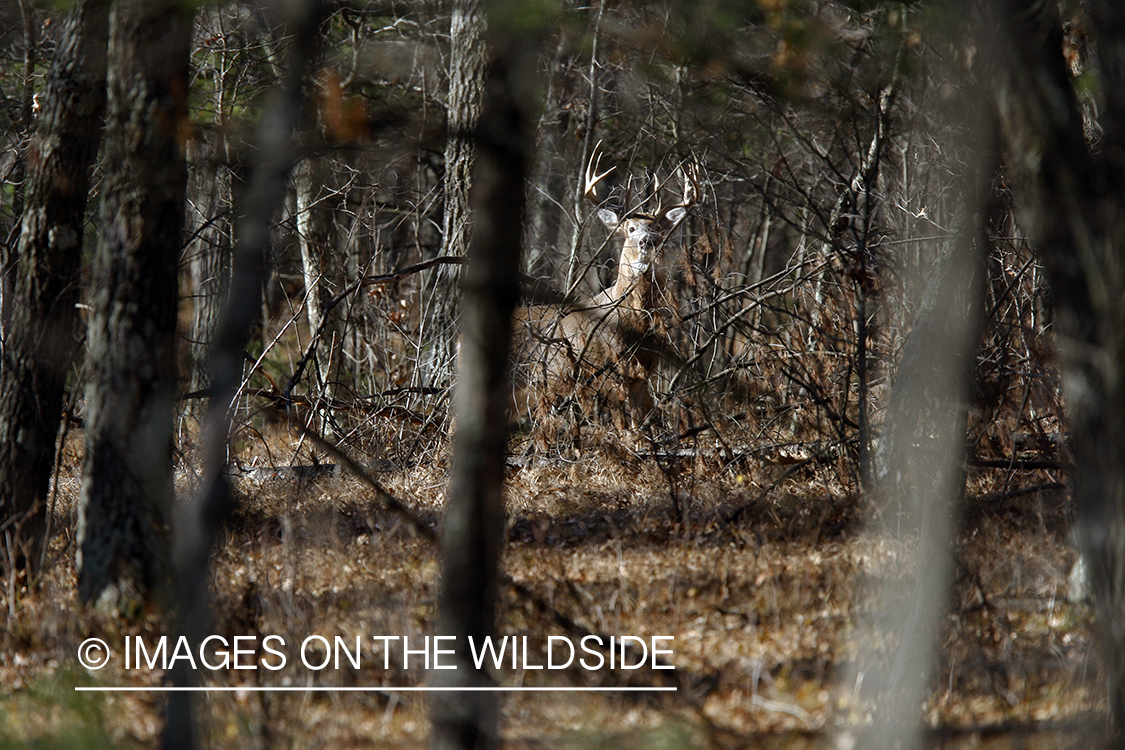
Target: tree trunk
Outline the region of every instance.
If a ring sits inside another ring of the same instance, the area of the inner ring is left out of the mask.
[[[486,24],[481,0],[455,0],[451,20],[451,44],[444,183],[444,205],[441,255],[466,255],[470,233],[469,193],[476,147],[473,134],[481,114],[482,95],[488,62],[484,35]],[[426,292],[427,307],[426,333],[431,343],[422,366],[422,375],[428,385],[440,385],[448,382],[452,373],[454,343],[457,337],[458,289],[461,267],[444,263],[431,274]]]
[[[504,58],[494,63],[489,87],[490,97],[476,137],[479,153],[474,200],[475,219],[469,261],[464,280],[464,323],[460,370],[455,399],[457,416],[453,468],[446,498],[442,545],[442,578],[439,596],[438,634],[456,636],[456,669],[437,673],[441,685],[464,687],[491,684],[488,671],[474,669],[468,647],[468,637],[479,643],[493,632],[504,530],[502,491],[509,422],[507,412],[511,388],[508,360],[512,326],[511,320],[519,292],[519,265],[527,160],[525,132]],[[435,694],[432,706],[433,730],[431,747],[443,749],[498,748],[498,703],[495,694],[481,692]]]
[[[13,230],[3,234],[4,239],[14,236],[14,231],[19,228],[25,209],[25,199],[30,197],[25,183],[30,150],[27,148],[34,122],[34,96],[35,68],[38,55],[38,29],[41,22],[29,0],[18,0],[23,30],[23,87],[16,126],[16,136],[19,153],[9,173],[4,175],[4,182],[13,185],[11,215]],[[9,242],[0,240],[0,346],[5,341],[12,311],[19,262],[13,255],[13,248]]]
[[[274,219],[286,201],[288,179],[294,162],[294,135],[304,103],[303,82],[318,52],[324,6],[315,0],[285,4],[286,26],[292,35],[282,89],[272,95],[257,127],[253,169],[245,195],[238,200],[241,210],[232,257],[230,291],[215,333],[210,366],[213,383],[203,428],[205,479],[200,491],[177,505],[172,519],[174,564],[176,572],[179,634],[197,649],[206,636],[214,631],[211,623],[208,568],[215,540],[232,509],[226,469],[227,449],[232,416],[230,407],[243,376],[245,347],[261,310],[264,264],[273,236]],[[193,693],[175,692],[168,698],[162,748],[190,750],[200,743],[193,721]],[[170,671],[169,679],[178,688],[197,684],[200,675],[179,660]]]
[[[171,470],[174,404],[176,384],[175,353],[178,266],[186,184],[184,141],[188,130],[187,105],[191,19],[176,3],[145,0],[116,0],[110,15],[106,149],[107,174],[102,186],[101,233],[93,265],[88,347],[86,454],[80,502],[79,596],[85,602],[106,598],[110,604],[131,588],[143,592],[154,584],[158,561],[157,514],[169,509],[173,491]]]
[[[330,396],[328,385],[333,380],[328,366],[334,359],[332,350],[338,343],[338,333],[330,323],[326,325],[324,320],[326,304],[332,296],[327,279],[331,256],[331,246],[327,211],[318,202],[324,177],[317,156],[309,155],[295,168],[293,179],[296,200],[297,224],[305,290],[305,306],[310,339],[320,333],[320,339],[317,343],[314,372],[318,392],[325,396]]]
[[[1120,417],[1125,409],[1125,269],[1120,252],[1125,243],[1125,72],[1125,8],[1113,0],[1096,0],[1090,3],[1105,101],[1101,122],[1105,135],[1096,153],[1087,145],[1082,114],[1062,56],[1062,24],[1051,7],[1022,0],[998,0],[993,6],[1001,15],[990,37],[1004,43],[1005,79],[998,99],[1015,168],[1029,168],[1032,186],[1022,215],[1036,236],[1055,301],[1060,357],[1074,460],[1073,495],[1077,511],[1076,537],[1088,568],[1102,643],[1102,662],[1109,684],[1110,746],[1118,747],[1125,728],[1125,462],[1125,424]]]
[[[580,274],[591,277],[591,288],[596,289],[604,288],[603,280],[599,278],[597,269],[601,264],[594,262],[581,269],[579,265],[580,242],[584,225],[582,209],[586,202],[584,181],[581,175],[593,153],[595,146],[596,127],[599,117],[599,99],[600,89],[598,56],[601,36],[602,19],[606,3],[598,2],[597,13],[594,17],[593,7],[589,11],[593,17],[592,27],[591,54],[588,77],[590,85],[581,152],[577,167],[579,174],[572,197],[572,209],[573,223],[568,251],[568,266],[565,289],[567,294],[572,293],[578,281]],[[608,248],[603,244],[603,252]]]
[[[860,659],[856,669],[871,675],[871,683],[887,686],[873,724],[859,744],[873,748],[919,747],[923,723],[918,708],[924,703],[940,644],[952,564],[951,544],[954,514],[964,490],[965,427],[969,389],[982,320],[984,262],[987,239],[980,208],[985,186],[994,171],[985,170],[965,180],[971,183],[958,216],[958,225],[936,262],[921,306],[903,352],[887,410],[881,478],[885,509],[898,535],[919,540],[920,551],[913,570],[899,581],[887,583],[885,610],[879,618],[898,643],[884,671],[877,666],[881,658],[870,654]]]
[[[77,308],[83,232],[91,163],[96,156],[105,106],[106,37],[108,4],[96,0],[84,3],[66,20],[47,81],[38,131],[31,148],[31,171],[13,277],[14,295],[0,370],[0,486],[3,490],[0,521],[8,529],[5,540],[9,561],[19,556],[34,565],[33,545],[42,535],[45,525],[45,503],[55,452],[55,442],[63,405],[66,371],[75,355],[79,320]]]
[[[560,38],[554,55],[547,59],[547,88],[544,98],[544,110],[541,114],[536,129],[538,136],[535,152],[535,162],[531,168],[531,183],[536,186],[529,196],[528,214],[526,235],[525,272],[532,277],[543,276],[551,278],[559,264],[559,248],[563,247],[562,230],[564,213],[561,208],[565,203],[570,193],[566,178],[569,168],[565,155],[565,143],[559,128],[563,115],[560,109],[556,81],[562,80],[560,60],[567,54],[568,41]]]
[[[229,274],[230,236],[230,174],[221,155],[224,147],[195,140],[191,145],[191,165],[188,191],[192,199],[188,201],[187,234],[193,238],[187,249],[192,305],[192,316],[189,353],[189,391],[200,391],[209,387],[208,357]]]
[[[192,305],[192,316],[189,351],[189,391],[200,391],[210,387],[211,377],[208,367],[211,346],[228,284],[232,241],[230,228],[234,225],[232,168],[229,137],[232,77],[229,73],[234,55],[224,47],[219,52],[219,63],[212,71],[217,80],[214,93],[215,121],[214,138],[198,137],[191,142],[186,227],[191,241],[187,249]],[[202,415],[201,401],[194,401],[191,406],[196,415]]]

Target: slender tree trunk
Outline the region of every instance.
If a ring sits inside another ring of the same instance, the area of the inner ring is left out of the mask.
[[[222,148],[196,141],[191,144],[192,165],[188,191],[192,199],[188,201],[187,234],[194,238],[187,249],[192,307],[192,315],[189,354],[189,391],[200,391],[210,386],[210,375],[207,361],[229,273],[230,237],[230,175],[220,155]]]
[[[366,340],[370,334],[367,319],[362,308],[356,305],[355,300],[348,300],[342,306],[340,333],[340,366],[336,369],[337,377],[347,382],[350,387],[364,389],[364,374],[367,369],[364,362]],[[369,272],[371,256],[380,252],[377,240],[368,234],[370,225],[362,208],[359,212],[343,216],[342,220],[348,224],[347,239],[341,243],[343,266],[341,271],[344,288],[355,282],[364,271]],[[363,241],[365,237],[370,238],[369,244]]]
[[[214,100],[217,125],[213,141],[197,138],[191,145],[192,158],[188,189],[192,199],[188,201],[187,234],[193,239],[188,248],[192,306],[192,317],[189,352],[189,391],[200,391],[209,387],[211,379],[208,364],[211,346],[228,283],[231,246],[231,228],[233,224],[233,185],[228,131],[230,114],[229,75],[230,53],[224,48],[220,53],[220,63],[214,74],[217,78]],[[194,407],[203,402],[197,401],[192,404],[195,412],[200,415],[203,411]]]
[[[469,196],[476,146],[473,135],[481,114],[482,95],[488,60],[484,37],[486,24],[481,0],[454,0],[451,24],[451,43],[444,184],[444,206],[441,255],[464,256],[467,250],[471,227]],[[461,270],[458,265],[440,265],[431,275],[426,293],[429,302],[426,332],[431,342],[422,365],[423,376],[431,386],[449,382],[453,367],[453,356],[459,301],[457,293]]]
[[[294,170],[294,181],[298,231],[305,290],[305,308],[311,335],[320,326],[323,312],[323,301],[321,297],[321,252],[323,248],[325,229],[323,216],[315,204],[319,187],[320,175],[316,158],[311,156],[301,161]]]
[[[561,236],[563,213],[561,208],[567,200],[569,192],[566,176],[569,167],[565,158],[565,143],[559,128],[562,115],[558,105],[557,81],[562,79],[559,61],[564,58],[569,42],[560,38],[554,55],[548,60],[547,85],[544,110],[540,116],[536,131],[539,137],[535,153],[535,163],[532,167],[531,182],[537,187],[529,197],[525,270],[531,276],[552,276],[559,262],[558,248],[562,247]]]
[[[324,6],[316,0],[305,0],[285,5],[287,28],[292,34],[281,91],[273,92],[258,124],[252,174],[244,197],[239,199],[240,215],[232,258],[230,290],[215,335],[210,367],[214,388],[205,417],[204,432],[205,481],[198,493],[177,504],[172,520],[174,565],[176,570],[178,614],[177,630],[195,649],[212,630],[209,595],[209,562],[215,540],[232,509],[226,470],[227,446],[232,416],[230,407],[243,376],[245,346],[261,310],[264,263],[272,238],[274,218],[284,205],[295,152],[294,135],[304,103],[303,82],[319,50]],[[188,750],[200,744],[193,720],[193,695],[189,692],[176,692],[168,699],[162,745],[165,749]],[[189,687],[197,682],[199,675],[179,660],[169,673],[175,687]]]
[[[598,2],[596,17],[594,15],[589,72],[589,94],[582,148],[578,166],[580,176],[576,182],[572,200],[573,225],[570,241],[568,266],[565,289],[568,294],[572,293],[582,271],[579,267],[579,257],[580,243],[583,226],[582,209],[586,202],[581,174],[592,154],[595,147],[596,126],[599,116],[599,97],[600,91],[598,69],[599,44],[601,36],[602,17],[605,9],[605,1]],[[586,269],[594,278],[593,288],[598,289],[603,287],[601,279],[597,278],[596,263]],[[591,7],[590,14],[595,13]]]
[[[86,454],[80,502],[79,596],[86,602],[104,598],[111,604],[130,588],[143,592],[154,584],[158,566],[158,514],[170,509],[172,494],[172,454],[178,266],[186,185],[184,142],[187,132],[187,106],[191,18],[177,3],[148,0],[116,0],[110,14],[106,156],[109,168],[102,186],[101,233],[93,265],[88,347]]]
[[[21,233],[12,277],[14,297],[0,371],[0,521],[6,529],[7,551],[35,563],[32,546],[41,537],[45,524],[44,504],[55,454],[55,441],[63,405],[66,372],[75,354],[79,321],[77,309],[85,211],[88,199],[90,166],[97,153],[105,104],[107,3],[95,0],[84,3],[67,18],[48,78],[38,131],[31,147],[31,169]]]
[[[874,312],[876,298],[868,294],[875,289],[869,277],[868,265],[874,218],[877,210],[876,196],[883,153],[890,136],[890,113],[896,94],[896,82],[892,82],[881,91],[877,99],[876,126],[859,174],[853,182],[852,191],[856,209],[852,223],[855,245],[852,279],[856,303],[855,331],[856,337],[856,363],[858,462],[861,489],[870,493],[874,488],[871,453],[872,439],[869,418],[868,346],[870,334],[869,321]],[[841,412],[846,416],[847,409],[842,407]]]
[[[493,64],[489,86],[490,96],[477,134],[479,153],[474,200],[475,219],[469,261],[463,285],[465,303],[460,372],[455,396],[457,417],[454,463],[446,498],[442,543],[442,578],[439,595],[438,634],[456,637],[455,669],[438,673],[439,685],[462,687],[491,685],[488,671],[474,669],[467,638],[480,642],[493,632],[505,527],[502,494],[508,426],[507,408],[511,392],[508,359],[512,325],[511,318],[519,293],[519,263],[528,156],[524,126],[504,57]],[[441,750],[498,748],[498,701],[494,693],[481,692],[435,694],[432,706],[432,747]]]
[[[331,395],[327,388],[332,379],[328,364],[337,358],[333,357],[332,348],[337,345],[338,332],[330,321],[326,326],[324,307],[332,295],[327,278],[331,258],[328,213],[318,200],[324,178],[318,157],[310,154],[295,168],[293,180],[296,201],[297,223],[305,290],[305,306],[310,338],[320,332],[321,338],[317,345],[315,374],[318,388],[325,388],[323,395]]]

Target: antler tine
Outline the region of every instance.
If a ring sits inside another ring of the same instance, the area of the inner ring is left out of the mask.
[[[654,199],[656,204],[653,211],[656,216],[664,211],[663,183],[655,169],[650,169],[645,172],[641,205],[643,205]]]
[[[595,205],[599,205],[600,202],[597,196],[597,186],[605,177],[613,171],[612,166],[604,172],[597,174],[600,167],[602,141],[599,141],[593,150],[586,168],[584,181],[585,183],[584,193],[585,197]]]
[[[658,204],[657,214],[662,213],[666,209],[678,207],[689,209],[698,203],[702,196],[702,183],[699,163],[694,156],[683,161],[666,180],[656,181],[653,192],[657,196]],[[681,202],[668,205],[664,205],[663,191],[674,178],[677,170],[683,175],[683,197]]]
[[[684,176],[684,186],[683,201],[682,205],[686,208],[690,208],[700,201],[702,190],[701,185],[700,166],[697,159],[693,155],[690,160],[685,160],[680,168]]]

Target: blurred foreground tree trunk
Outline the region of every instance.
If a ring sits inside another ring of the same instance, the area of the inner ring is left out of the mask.
[[[917,284],[923,289],[898,361],[879,439],[869,457],[859,456],[861,485],[875,488],[884,525],[895,537],[917,543],[917,551],[902,556],[902,575],[886,577],[874,615],[879,634],[862,647],[849,679],[865,686],[874,699],[873,723],[868,727],[842,730],[860,735],[854,746],[881,750],[924,747],[927,731],[922,712],[933,683],[949,609],[957,517],[965,494],[968,413],[983,326],[994,178],[999,167],[994,116],[978,102],[988,99],[988,89],[959,70],[945,77],[954,93],[944,104],[937,140],[959,177],[952,190],[944,185],[939,194],[918,190],[944,232],[931,266],[913,267],[902,259],[897,269],[908,288]],[[887,194],[889,183],[880,180],[873,163],[866,164],[854,206],[858,248],[875,228],[872,200]],[[874,156],[897,135],[887,119],[890,96],[879,97],[880,122],[867,154]],[[864,318],[866,269],[878,256],[859,257],[855,271],[858,318]],[[951,23],[943,32],[952,44],[963,44],[973,28],[966,23]],[[871,334],[865,319],[856,325],[857,340]],[[861,398],[867,398],[867,385],[859,386]],[[861,441],[866,419],[860,418]],[[858,357],[867,356],[862,343]]]
[[[1037,241],[1055,299],[1056,326],[1074,462],[1073,495],[1077,510],[1076,538],[1087,564],[1102,643],[1102,663],[1108,678],[1112,735],[1108,746],[1120,747],[1125,731],[1125,461],[1125,267],[1125,75],[1125,7],[1115,0],[1091,0],[1089,6],[1096,45],[1103,135],[1094,151],[1087,140],[1084,120],[1063,54],[1062,22],[1054,6],[1025,0],[996,0],[991,7],[997,18],[988,32],[1004,43],[1004,75],[999,84],[998,101],[1014,169],[1024,170],[1022,217]]]
[[[473,193],[473,225],[468,265],[463,279],[464,320],[459,374],[455,391],[456,427],[453,467],[446,496],[442,543],[442,567],[437,633],[456,637],[455,669],[436,673],[435,683],[449,687],[478,687],[493,683],[488,671],[474,669],[467,638],[479,643],[493,633],[505,529],[502,493],[509,422],[511,317],[519,295],[519,266],[529,142],[515,89],[517,77],[528,75],[517,63],[517,57],[509,50],[501,53],[491,65],[484,107],[476,133],[477,160]],[[499,747],[499,702],[496,693],[482,692],[435,693],[432,700],[432,748],[445,750]]]
[[[191,643],[194,651],[213,630],[211,619],[209,566],[215,541],[230,514],[232,505],[227,473],[227,449],[232,417],[232,403],[243,377],[245,349],[261,309],[265,261],[271,243],[275,218],[284,206],[295,153],[295,133],[304,104],[304,83],[319,51],[325,8],[318,0],[304,0],[283,5],[286,30],[291,36],[287,45],[287,62],[280,91],[271,91],[257,127],[251,175],[240,208],[231,263],[230,286],[214,335],[209,367],[213,389],[207,404],[203,428],[204,481],[200,490],[178,503],[172,518],[173,548],[178,616],[176,630]],[[202,744],[195,723],[195,699],[191,692],[173,692],[166,704],[162,743],[164,749],[190,750]],[[168,673],[173,686],[183,688],[197,684],[200,675],[179,659]]]
[[[63,406],[66,374],[76,352],[80,319],[77,310],[85,212],[88,198],[90,169],[97,152],[105,109],[106,41],[108,6],[107,0],[87,0],[67,18],[48,76],[38,128],[29,153],[30,171],[20,237],[12,272],[12,290],[0,374],[0,525],[4,528],[5,562],[14,563],[20,558],[34,568],[38,557],[34,548],[43,538],[46,527],[45,502],[54,461],[56,436]]]
[[[442,243],[440,255],[464,256],[468,247],[471,227],[469,208],[469,193],[476,149],[474,131],[481,115],[482,95],[488,64],[488,52],[484,39],[486,24],[481,0],[455,0],[451,20],[451,49],[449,65],[449,92],[447,102],[447,138],[444,157]],[[459,304],[458,285],[462,270],[458,265],[442,264],[432,272],[426,292],[426,333],[431,342],[422,369],[427,385],[439,386],[450,379],[453,367],[453,353]]]
[[[973,368],[983,320],[985,261],[988,243],[984,207],[992,174],[982,153],[982,168],[971,172],[956,224],[929,274],[929,282],[902,355],[888,407],[879,472],[887,521],[901,537],[919,540],[919,551],[911,569],[902,579],[887,583],[880,618],[897,643],[886,665],[880,665],[882,657],[868,654],[858,661],[857,668],[883,695],[872,728],[865,730],[860,746],[872,748],[922,747],[924,727],[920,711],[930,687],[948,604],[948,593],[953,567],[952,545],[955,513],[965,489],[966,419]]]
[[[87,355],[88,369],[85,468],[80,500],[79,596],[84,601],[117,600],[132,587],[142,593],[154,583],[160,556],[158,515],[171,509],[173,424],[176,384],[175,347],[178,268],[186,186],[185,144],[190,132],[187,118],[191,18],[188,9],[172,1],[116,0],[110,14],[106,140],[107,173],[102,188],[100,236],[93,266]]]

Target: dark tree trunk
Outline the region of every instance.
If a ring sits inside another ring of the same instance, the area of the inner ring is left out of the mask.
[[[105,106],[107,3],[96,0],[82,4],[66,21],[48,78],[38,130],[29,152],[31,166],[21,233],[12,275],[13,291],[0,372],[0,486],[3,490],[0,521],[7,529],[5,539],[9,560],[20,557],[35,565],[34,545],[41,538],[45,527],[45,503],[55,452],[55,441],[63,405],[66,372],[75,354],[79,320],[77,309],[85,211],[88,197],[90,166],[97,152]]]
[[[443,233],[441,255],[464,256],[468,246],[471,227],[469,195],[476,146],[473,135],[481,114],[482,96],[488,61],[484,36],[486,24],[481,0],[454,0],[451,24],[450,76],[447,118],[447,139],[445,153]],[[431,341],[422,370],[429,385],[438,385],[448,382],[452,373],[458,302],[457,292],[461,266],[445,264],[437,267],[431,276],[426,295],[427,312],[426,331]]]
[[[464,316],[460,370],[455,396],[457,420],[453,469],[446,498],[442,544],[442,580],[439,595],[438,634],[457,637],[456,669],[437,673],[440,684],[451,686],[483,686],[492,682],[487,670],[475,671],[469,652],[467,638],[480,639],[493,633],[504,531],[502,492],[508,427],[507,409],[511,392],[508,358],[511,335],[511,318],[519,293],[519,261],[527,163],[527,141],[505,57],[494,63],[489,82],[489,95],[476,137],[478,150],[472,240],[463,284]],[[493,692],[435,693],[432,706],[432,747],[444,750],[498,747],[498,700]]]
[[[188,293],[192,301],[192,318],[188,353],[189,391],[198,391],[208,388],[211,380],[208,365],[211,344],[228,284],[231,246],[232,204],[232,178],[227,151],[226,134],[220,129],[216,143],[210,143],[201,138],[190,143],[188,194],[188,215],[185,220],[187,235],[192,238],[186,249],[188,260],[190,286]],[[219,101],[216,106],[222,121],[223,102]],[[193,407],[203,402],[195,401]]]
[[[34,101],[35,67],[38,55],[38,29],[40,24],[30,0],[19,0],[21,22],[23,27],[23,87],[16,130],[20,153],[9,172],[4,175],[4,182],[13,185],[11,215],[13,226],[3,239],[16,236],[20,229],[25,206],[28,159],[28,143],[35,118],[33,109]],[[14,297],[18,262],[14,255],[15,249],[9,241],[0,241],[0,346],[5,340]],[[62,45],[66,47],[66,39]]]
[[[567,53],[568,41],[560,38],[554,55],[545,60],[548,70],[546,74],[547,88],[544,98],[544,110],[541,114],[536,129],[538,137],[534,163],[531,168],[531,183],[537,187],[530,192],[526,233],[525,270],[529,275],[551,277],[558,267],[560,259],[559,248],[564,248],[570,238],[562,239],[562,231],[565,212],[561,208],[567,200],[570,192],[566,177],[570,170],[566,158],[566,139],[558,126],[565,116],[559,105],[558,81],[563,80],[562,66],[560,62]]]
[[[177,505],[172,521],[179,633],[196,648],[211,631],[208,566],[215,540],[232,509],[226,470],[227,447],[231,418],[230,406],[243,376],[245,348],[261,308],[264,262],[271,242],[274,219],[283,207],[295,152],[294,135],[304,103],[303,82],[318,52],[324,6],[316,0],[286,4],[288,29],[293,33],[282,91],[273,93],[258,125],[252,173],[244,198],[237,200],[241,208],[231,266],[230,289],[215,334],[209,370],[212,378],[212,392],[204,419],[205,482],[198,493]],[[193,698],[190,692],[175,692],[168,700],[161,747],[188,750],[200,744],[193,717]],[[180,660],[169,673],[172,685],[186,688],[196,682],[198,675]]]
[[[81,494],[79,596],[87,602],[109,595],[111,600],[133,586],[141,592],[153,584],[158,560],[157,514],[168,510],[172,496],[172,453],[178,265],[186,188],[185,141],[188,133],[187,106],[191,18],[177,3],[138,0],[116,0],[110,15],[106,141],[107,174],[102,186],[101,233],[93,267],[87,352],[89,369],[84,477]]]
[[[233,47],[235,35],[228,35],[215,50],[211,70],[196,71],[196,76],[209,71],[214,81],[212,97],[215,128],[200,134],[190,145],[186,234],[192,239],[187,249],[192,317],[188,351],[189,391],[195,392],[209,388],[211,384],[209,361],[211,347],[229,284],[232,232],[236,219],[234,192],[236,166],[233,162],[232,113],[239,78],[231,72],[237,66],[238,52]],[[229,10],[219,9],[210,12],[203,25],[206,33],[220,35]],[[189,404],[195,416],[201,419],[206,400],[194,400]]]
[[[991,7],[999,13],[994,37],[1006,42],[1005,94],[998,97],[1016,167],[1030,168],[1033,173],[1024,218],[1037,237],[1055,301],[1062,370],[1074,460],[1073,495],[1077,510],[1076,537],[1088,567],[1102,643],[1102,663],[1109,681],[1109,709],[1114,731],[1110,746],[1119,747],[1125,728],[1125,465],[1120,458],[1125,454],[1125,318],[1125,266],[1121,250],[1125,245],[1125,8],[1115,0],[1096,0],[1090,3],[1104,105],[1101,122],[1105,136],[1095,153],[1087,143],[1082,115],[1062,55],[1062,25],[1052,6],[1021,0],[999,0]]]

